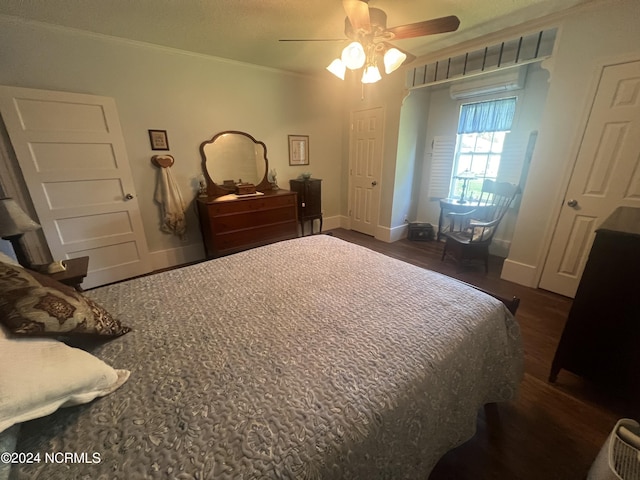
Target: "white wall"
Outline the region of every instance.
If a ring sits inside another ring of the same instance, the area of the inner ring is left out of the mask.
[[[551,78],[547,100],[541,123],[538,139],[509,254],[502,273],[503,278],[531,286],[537,286],[544,264],[561,204],[579,148],[581,134],[586,124],[588,110],[595,93],[596,81],[603,66],[607,64],[640,59],[640,3],[636,0],[612,0],[602,2],[590,8],[567,17],[563,23],[557,43],[557,50],[550,64]]]
[[[399,130],[398,163],[397,172],[399,188],[408,189],[411,193],[408,199],[409,201],[397,206],[396,209],[408,223],[415,221],[418,217],[419,202],[414,201],[421,197],[422,180],[424,164],[423,160],[425,147],[424,134],[427,129],[428,114],[423,105],[428,105],[431,93],[429,89],[420,89],[411,92],[405,99],[402,107]]]
[[[147,129],[167,130],[170,150],[176,161],[172,169],[185,200],[193,200],[197,187],[197,178],[202,169],[198,145],[220,131],[234,129],[247,132],[266,144],[270,168],[277,169],[279,186],[288,189],[288,180],[307,170],[323,180],[323,210],[330,226],[332,217],[338,218],[341,210],[343,135],[343,83],[329,80],[321,81],[273,70],[160,47],[0,16],[0,84],[32,88],[92,94],[113,97],[117,104],[150,252],[155,253],[156,268],[196,259],[203,255],[199,227],[193,208],[189,209],[187,236],[183,240],[159,231],[159,208],[153,201],[157,170],[149,161],[154,152],[150,149]],[[290,167],[288,163],[288,134],[310,135],[310,166]]]

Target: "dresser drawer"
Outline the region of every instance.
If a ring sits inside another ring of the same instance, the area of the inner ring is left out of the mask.
[[[256,228],[266,225],[291,221],[296,221],[296,216],[295,209],[289,206],[279,207],[274,207],[270,205],[269,208],[258,211],[251,211],[232,214],[217,215],[211,219],[212,228],[216,235],[236,230],[252,228]]]
[[[218,234],[214,237],[213,241],[216,251],[220,254],[227,254],[278,241],[297,237],[297,220],[292,221],[279,224],[264,225],[249,229],[237,230]]]
[[[295,195],[283,195],[281,196],[257,197],[252,198],[240,199],[233,201],[228,201],[214,202],[208,205],[209,212],[211,216],[215,216],[228,214],[232,214],[244,212],[261,211],[270,208],[276,208],[284,206],[289,206],[295,204]]]

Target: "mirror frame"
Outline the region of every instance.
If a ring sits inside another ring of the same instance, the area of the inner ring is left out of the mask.
[[[246,137],[256,144],[261,145],[264,151],[264,155],[265,169],[263,178],[256,186],[256,191],[262,191],[271,190],[271,185],[268,180],[269,165],[267,155],[267,146],[262,142],[257,140],[251,135],[245,132],[234,130],[227,130],[215,134],[212,138],[201,143],[200,148],[200,152],[202,160],[202,168],[205,179],[207,183],[207,196],[212,197],[226,195],[234,192],[234,190],[215,183],[211,177],[207,169],[207,158],[205,154],[205,147],[214,143],[217,138],[227,134],[235,134],[242,135]]]

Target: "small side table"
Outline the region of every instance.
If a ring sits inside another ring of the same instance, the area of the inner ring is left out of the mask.
[[[49,274],[50,277],[64,284],[71,286],[80,292],[82,291],[81,284],[86,276],[88,271],[89,256],[85,256],[81,257],[63,260],[63,262],[66,267],[65,271]]]
[[[445,224],[444,223],[446,215],[450,212],[459,213],[466,213],[477,208],[477,203],[464,202],[460,204],[460,200],[447,198],[445,199],[440,199],[440,211],[437,235],[437,241],[441,241],[440,240],[446,230]]]
[[[446,199],[440,199],[440,211],[437,235],[437,241],[439,241],[448,228],[445,224],[445,218],[449,212],[458,213],[467,213],[478,209],[478,219],[481,219],[486,210],[492,206],[491,204],[485,203],[480,204],[478,201],[462,202],[456,199],[444,198]]]

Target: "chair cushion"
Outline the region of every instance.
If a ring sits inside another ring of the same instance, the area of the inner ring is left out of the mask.
[[[490,239],[493,233],[494,227],[473,227],[472,235],[471,240],[473,242],[479,242],[484,241]]]
[[[460,232],[456,231],[457,232],[449,232],[445,233],[445,236],[452,241],[463,244],[469,244],[471,240],[472,235],[470,231],[464,231]]]

